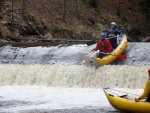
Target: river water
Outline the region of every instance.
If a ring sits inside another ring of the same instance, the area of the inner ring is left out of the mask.
[[[131,43],[125,52],[128,58],[128,61],[121,61],[116,65],[109,65],[101,67],[97,69],[85,65],[83,59],[90,51],[94,46],[78,45],[67,46],[41,47],[31,47],[23,48],[8,46],[1,47],[0,52],[0,92],[0,113],[113,113],[119,113],[119,111],[114,109],[109,103],[103,91],[103,88],[108,87],[114,88],[137,95],[137,96],[141,94],[145,85],[146,81],[148,77],[147,70],[150,66],[149,67],[150,60],[149,56],[150,50],[148,47],[149,43]],[[144,49],[140,48],[140,45],[142,45]]]

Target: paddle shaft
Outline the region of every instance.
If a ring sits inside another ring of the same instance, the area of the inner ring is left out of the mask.
[[[113,37],[107,38],[104,38],[108,40],[110,39],[117,38],[117,36]]]
[[[111,55],[111,53],[99,52],[100,53],[108,55]]]
[[[96,51],[92,51],[92,52],[89,56],[91,57],[95,52]]]

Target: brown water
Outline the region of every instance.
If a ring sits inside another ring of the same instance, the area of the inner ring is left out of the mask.
[[[6,43],[2,42],[0,43],[0,47],[8,45],[10,45],[14,47],[32,47],[43,46],[47,46],[45,47],[50,46],[64,45],[68,45],[69,47],[69,45],[78,44],[86,44],[89,42],[84,41],[86,42],[34,42],[36,43],[30,42],[4,42]]]
[[[10,45],[14,47],[31,47],[44,46],[55,46],[60,44],[57,43],[46,43],[48,42],[44,43],[23,43],[17,42],[19,43],[12,42],[14,43],[0,43],[0,47],[8,45]]]

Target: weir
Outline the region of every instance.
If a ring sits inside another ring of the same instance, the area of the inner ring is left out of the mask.
[[[85,44],[77,44],[79,45],[66,46],[62,45],[56,46],[44,47],[40,46],[36,47],[29,47],[25,48],[21,47],[13,47],[9,45],[0,48],[0,64],[40,64],[44,65],[46,64],[50,64],[77,65],[84,65],[84,57],[85,59],[86,55],[91,54],[91,50],[95,47],[95,44],[90,46],[88,46]],[[150,51],[149,46],[150,48],[150,43],[129,43],[127,48],[126,49],[123,54],[127,56],[127,60],[124,61],[120,59],[118,59],[117,64],[115,61],[115,64],[120,65],[132,65],[143,66],[150,65],[150,54],[149,56]]]
[[[65,66],[60,64],[50,65],[42,65],[38,64],[32,65],[9,64],[1,64],[0,67],[0,84],[1,86],[8,85],[12,85],[10,86],[17,85],[23,86],[30,85],[42,86],[55,87],[61,87],[68,88],[66,87],[83,88],[102,88],[106,87],[125,88],[143,88],[148,77],[147,72],[148,66],[130,66],[124,65],[120,66],[110,65],[104,66],[97,69],[89,67],[82,65],[71,65]]]
[[[89,53],[89,48],[88,46],[83,44],[84,45],[76,45],[68,46],[64,46],[58,45],[60,46],[42,47],[41,46],[35,47],[31,47],[23,48],[18,47],[6,46],[0,48],[0,63],[3,64],[53,64],[57,63],[62,64],[80,64],[82,63],[85,56],[85,55]]]
[[[44,47],[38,46],[40,47],[31,47],[23,48],[18,47],[6,46],[0,48],[0,86],[7,85],[22,85],[20,86],[29,85],[36,85],[54,87],[69,87],[92,88],[102,88],[112,86],[110,87],[129,88],[143,88],[145,84],[147,77],[147,70],[150,64],[150,57],[149,52],[150,54],[149,46],[150,48],[150,43],[129,43],[129,44],[124,54],[127,56],[127,60],[123,61],[120,60],[116,65],[109,65],[100,67],[96,70],[95,67],[89,67],[84,64],[84,60],[85,56],[89,54],[91,50],[95,45],[87,46],[86,44],[82,44],[69,46],[63,46],[59,45],[59,46]]]
[[[110,105],[103,92],[103,88],[110,87],[134,94],[139,95],[142,93],[143,89],[148,77],[147,71],[150,65],[150,48],[150,43],[129,43],[129,44],[126,50],[123,54],[127,55],[127,60],[117,62],[117,64],[108,65],[97,68],[93,67],[89,67],[84,64],[83,60],[85,56],[91,52],[91,50],[95,45],[88,46],[83,44],[83,45],[62,46],[40,47],[32,47],[22,48],[18,47],[6,46],[0,48],[0,96],[1,102],[0,111],[2,112],[25,113],[30,112],[34,113],[41,112],[49,112],[54,109],[57,113],[61,109],[60,113],[65,113],[64,109],[67,110],[71,110],[68,113],[76,112],[77,108],[81,112],[85,111],[86,113],[97,112],[101,113],[103,112],[108,113],[113,112],[115,113],[115,111]]]

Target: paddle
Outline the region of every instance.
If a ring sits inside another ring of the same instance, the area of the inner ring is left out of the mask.
[[[114,55],[118,58],[122,60],[127,60],[127,56],[123,55],[118,55],[110,53],[98,52],[100,53],[108,55]]]
[[[96,51],[92,51],[92,52],[89,56],[91,57]]]
[[[104,38],[108,40],[110,39],[117,38],[117,36],[114,37]]]
[[[123,60],[127,60],[127,56],[123,55],[117,55],[117,58],[119,58]]]

